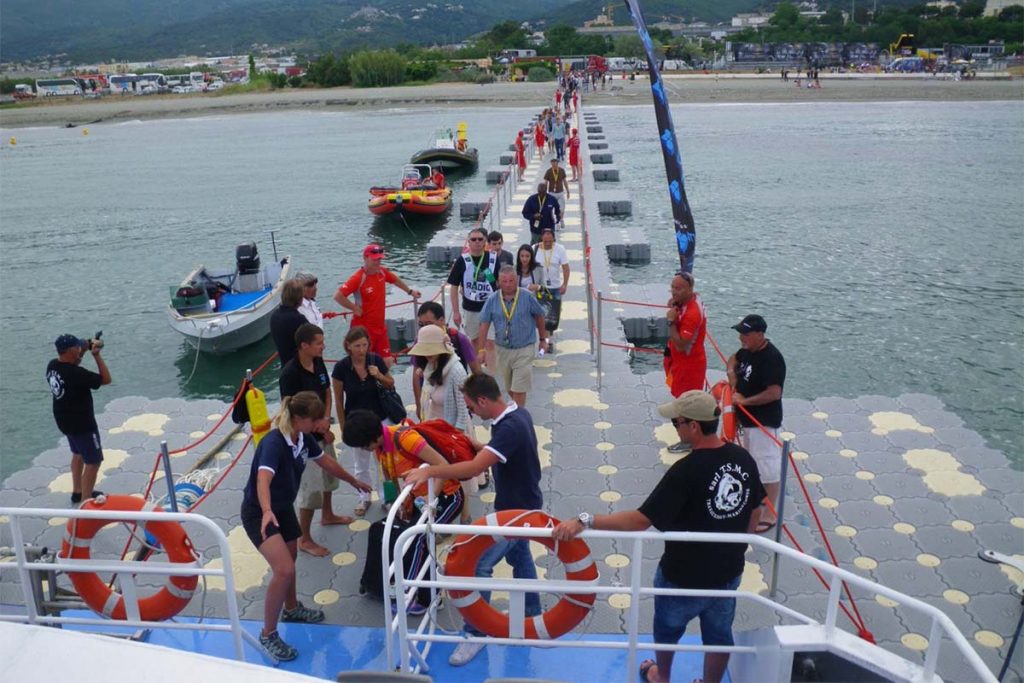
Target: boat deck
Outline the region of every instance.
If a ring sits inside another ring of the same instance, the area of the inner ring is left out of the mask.
[[[217,312],[228,312],[242,309],[255,303],[267,295],[273,289],[272,284],[259,291],[239,293],[224,293],[220,299]]]
[[[1002,453],[991,448],[932,395],[906,394],[898,396],[823,397],[812,400],[786,398],[784,430],[795,437],[795,460],[841,566],[934,605],[950,616],[994,672],[999,670],[1022,607],[1012,588],[1022,578],[976,557],[982,548],[1020,555],[1024,536],[1024,482]],[[637,374],[624,353],[605,350],[601,386],[590,347],[583,258],[582,206],[597,242],[597,207],[580,204],[576,185],[560,241],[566,246],[573,270],[553,353],[535,361],[534,385],[528,400],[541,448],[542,484],[548,512],[565,519],[585,510],[598,514],[639,507],[674,458],[665,448],[675,440],[674,430],[655,411],[668,397],[660,371]],[[383,515],[376,503],[365,518],[343,527],[314,527],[314,535],[332,551],[326,558],[301,554],[297,570],[300,596],[326,610],[328,626],[303,628],[286,624],[286,635],[307,657],[323,642],[338,643],[338,659],[324,660],[323,675],[328,678],[349,664],[371,668],[381,653],[383,606],[357,593],[370,521]],[[112,400],[98,418],[106,450],[98,486],[109,493],[142,491],[162,439],[174,448],[202,437],[228,406],[222,401],[128,397]],[[242,618],[260,620],[269,571],[240,528],[239,504],[248,469],[246,456],[197,511],[215,520],[230,538]],[[585,675],[607,655],[589,652],[565,667],[565,653],[532,649],[516,657],[493,645],[469,668],[439,676],[435,680],[480,680],[486,675],[536,675],[563,680],[601,680],[610,676]],[[67,446],[63,440],[36,458],[31,468],[7,477],[0,488],[0,506],[68,506]],[[879,645],[916,662],[927,645],[928,625],[906,615],[894,602],[873,595],[855,594],[856,604]],[[779,599],[789,607],[823,620],[827,591],[811,573],[783,565],[778,578]],[[790,478],[785,506],[787,527],[808,553],[822,558],[826,551],[796,482]],[[580,630],[616,638],[625,632],[628,595],[600,599]],[[625,549],[599,540],[591,545],[604,580],[626,583],[629,569]],[[771,580],[771,556],[750,551],[740,590],[767,594]],[[185,614],[225,617],[223,587],[211,582],[203,599],[194,599]],[[780,623],[772,612],[740,603],[734,628],[743,631]],[[59,546],[63,521],[25,523],[26,539],[38,545]],[[973,680],[971,671],[948,643],[941,651],[938,672],[947,680]],[[601,248],[592,251],[595,286],[615,297],[621,293]],[[500,219],[507,245],[528,239],[524,223],[515,208]],[[536,155],[514,200],[522,202],[548,162]],[[601,328],[606,341],[626,343],[620,321],[608,314]],[[175,472],[184,472],[203,454],[202,449],[172,457]],[[541,574],[561,565],[540,546],[532,544]],[[337,512],[351,511],[355,494],[344,485],[334,496]],[[213,461],[225,467],[246,437],[238,434]],[[471,503],[475,518],[489,511],[495,495],[489,489]],[[0,603],[20,603],[20,594],[7,577],[0,585]],[[641,568],[646,578],[653,573],[661,550],[651,546]],[[654,602],[641,603],[641,628],[649,634]],[[443,628],[456,629],[461,620],[447,607],[439,617]],[[1019,680],[1024,670],[1018,657],[1009,674]],[[584,177],[584,193],[592,204],[593,180]],[[10,545],[9,529],[0,525],[0,545]],[[208,552],[210,540],[197,537],[196,547]],[[430,661],[443,660],[443,646]],[[511,576],[503,563],[497,574]],[[407,378],[398,383],[407,395]]]

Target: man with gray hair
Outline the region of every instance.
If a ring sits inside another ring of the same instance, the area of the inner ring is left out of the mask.
[[[305,271],[301,271],[294,278],[303,284],[303,302],[299,307],[299,311],[309,324],[315,325],[323,329],[324,316],[316,301],[318,290],[318,277]]]
[[[544,351],[548,343],[544,317],[544,311],[532,293],[518,286],[518,275],[512,266],[505,265],[499,270],[498,281],[499,289],[489,296],[480,314],[480,325],[478,335],[478,347],[482,347],[490,327],[494,325],[497,350],[497,366],[495,376],[502,381],[505,391],[519,407],[525,406],[527,392],[532,388],[532,364],[535,354]]]

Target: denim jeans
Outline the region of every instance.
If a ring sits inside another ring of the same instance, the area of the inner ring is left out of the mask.
[[[655,643],[677,643],[684,634],[689,623],[693,619],[699,617],[703,644],[708,645],[733,645],[732,625],[735,613],[736,598],[681,596],[660,596],[655,596],[655,610],[653,628],[653,635]],[[659,564],[654,579],[654,586],[658,588],[681,588],[665,578]],[[738,576],[713,589],[718,590],[736,590],[743,575]]]
[[[562,160],[564,159],[564,151],[565,139],[556,137],[554,140],[555,144],[556,156],[557,159]]]
[[[529,549],[529,541],[524,539],[512,540],[499,537],[495,537],[495,544],[482,554],[477,565],[475,576],[488,578],[493,575],[493,568],[504,558],[511,566],[513,570],[513,577],[519,579],[537,579],[535,563]],[[524,606],[525,616],[530,617],[541,614],[541,607],[539,593],[526,593]],[[466,632],[471,635],[486,635],[466,623]],[[490,596],[490,591],[481,591],[482,598],[489,602]]]

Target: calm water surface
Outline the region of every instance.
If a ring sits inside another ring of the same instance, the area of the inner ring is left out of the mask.
[[[710,310],[712,332],[728,350],[736,345],[729,324],[747,311],[762,311],[789,364],[788,397],[925,392],[939,397],[993,445],[1019,461],[1022,445],[1024,294],[1021,285],[1024,146],[1024,105],[1018,102],[674,106],[698,233],[697,284]],[[359,265],[361,247],[369,240],[388,245],[388,264],[423,291],[435,292],[441,273],[426,268],[423,251],[433,232],[458,216],[408,228],[400,222],[373,219],[365,209],[366,187],[395,180],[400,165],[439,127],[465,120],[484,167],[493,164],[532,109],[485,109],[278,113],[95,125],[85,137],[80,129],[39,128],[0,132],[0,312],[5,340],[0,356],[0,480],[58,440],[42,375],[57,334],[103,332],[114,383],[96,393],[97,407],[120,395],[229,398],[245,368],[256,366],[273,351],[269,341],[223,358],[202,357],[190,382],[195,355],[165,322],[167,290],[197,264],[231,263],[236,243],[255,239],[265,260],[271,258],[269,231],[276,231],[279,250],[321,277],[320,305],[328,311],[333,287]],[[635,200],[635,214],[625,221],[645,228],[655,247],[651,266],[617,271],[621,281],[664,280],[676,267],[666,226],[668,214],[652,110],[647,107],[611,107],[598,110],[624,181]],[[341,322],[327,324],[329,357],[340,357]],[[482,173],[455,182],[456,193],[485,189]],[[277,385],[266,372],[263,386]]]

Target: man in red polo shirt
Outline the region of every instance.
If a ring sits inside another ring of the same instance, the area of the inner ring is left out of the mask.
[[[689,272],[681,272],[676,274],[671,283],[671,296],[666,314],[668,322],[669,339],[664,362],[666,377],[672,396],[677,398],[687,391],[704,389],[706,373],[706,358],[704,346],[706,333],[706,316],[703,305],[693,290],[694,278]],[[681,453],[689,450],[688,446],[681,441],[667,448],[671,453]]]
[[[370,335],[371,351],[381,356],[389,367],[396,361],[391,352],[385,319],[386,285],[393,284],[416,300],[420,298],[420,292],[410,287],[399,277],[381,265],[385,252],[381,245],[369,244],[363,250],[364,265],[353,273],[341,286],[334,295],[334,299],[339,305],[353,312],[351,326],[364,326]]]

